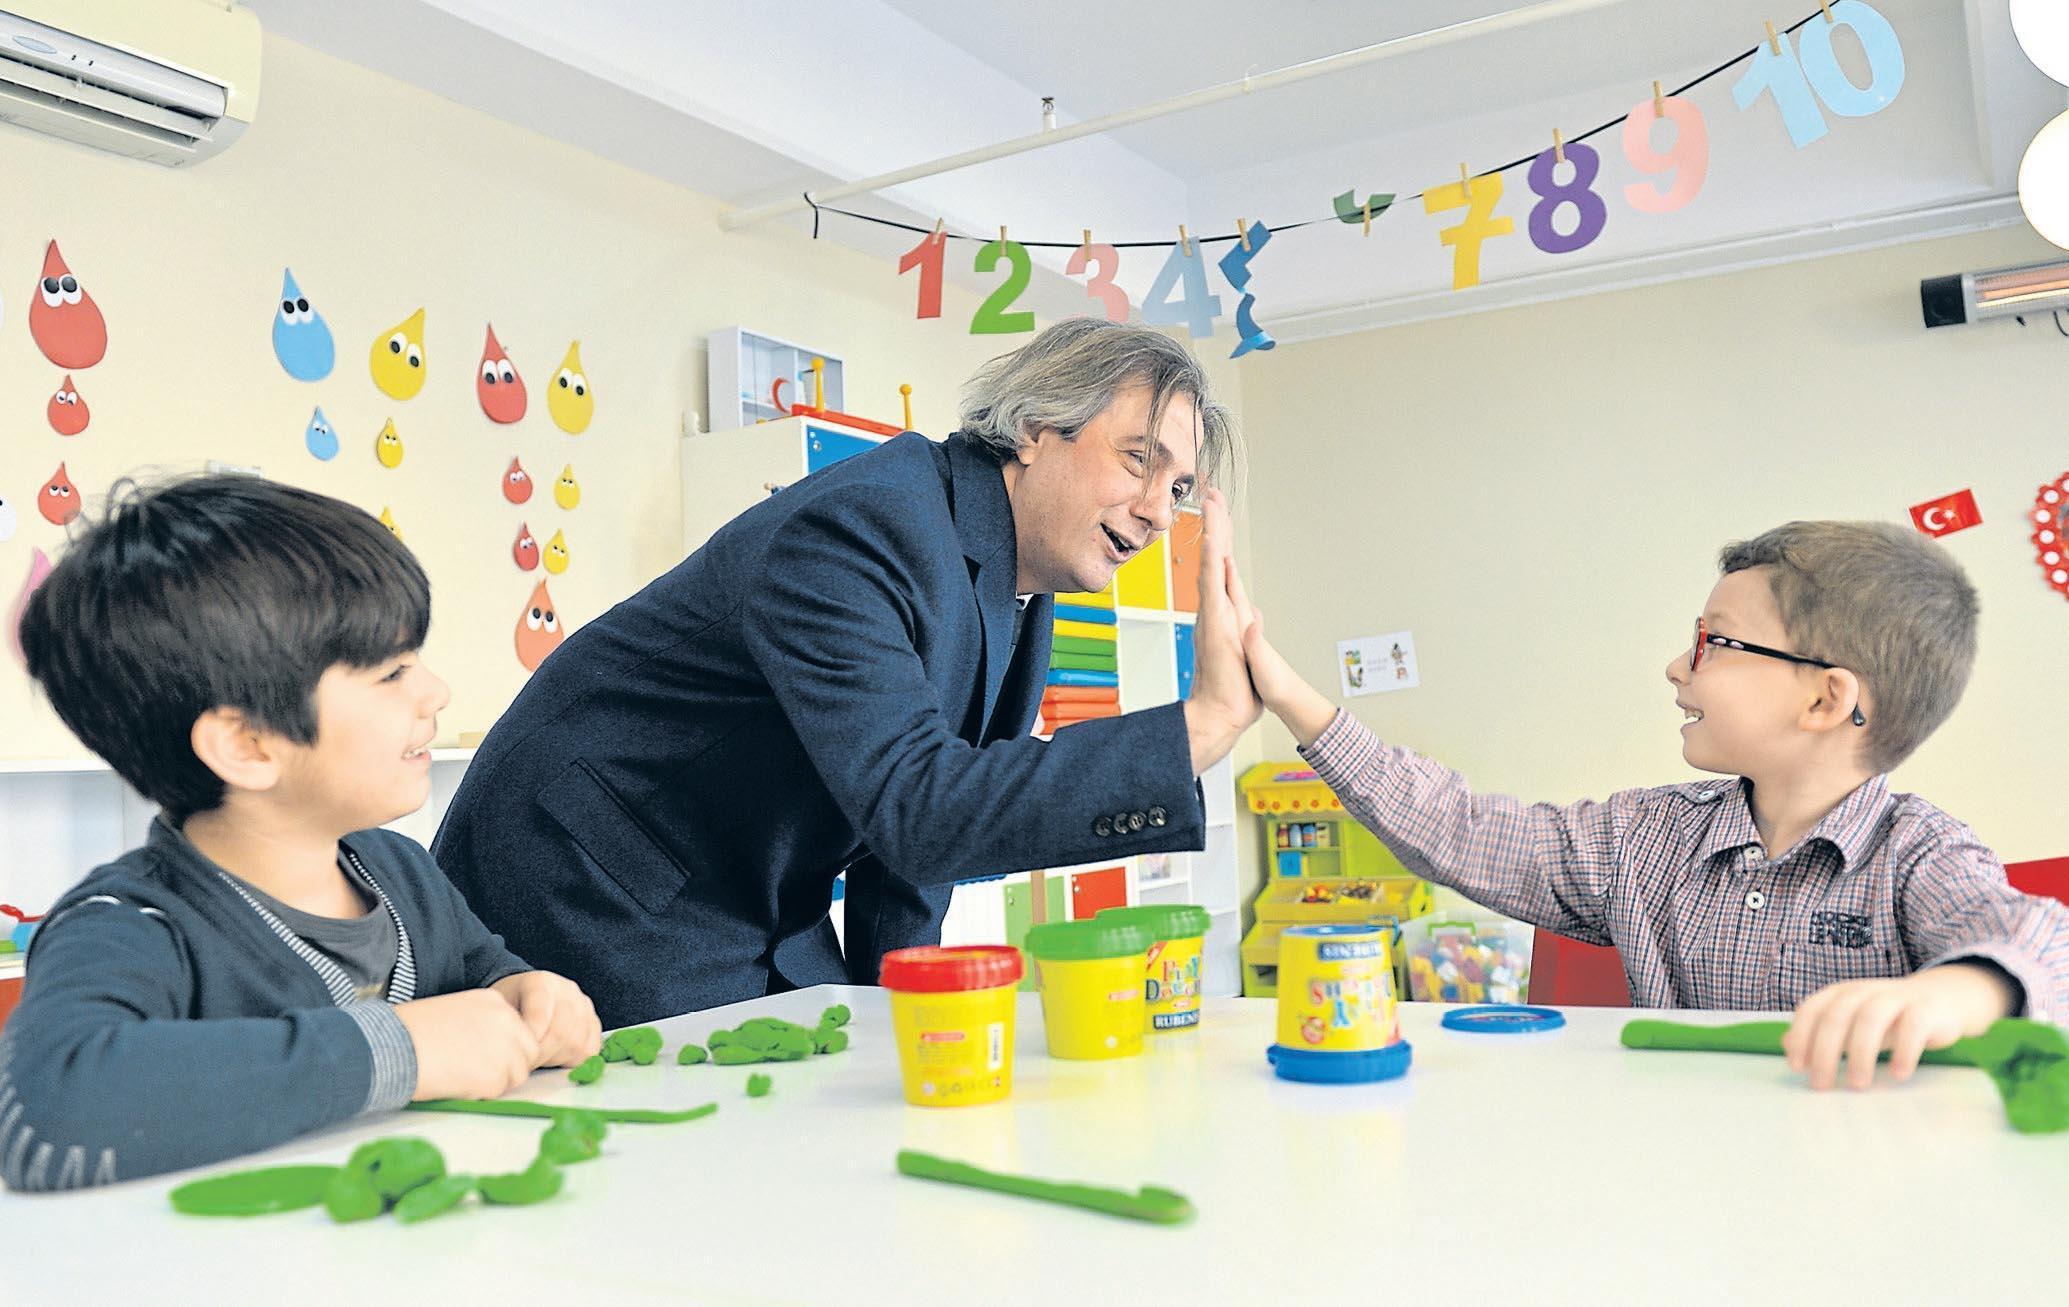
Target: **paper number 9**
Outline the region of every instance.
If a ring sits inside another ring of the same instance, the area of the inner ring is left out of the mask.
[[[1673,184],[1663,192],[1644,181],[1628,184],[1623,193],[1631,207],[1645,213],[1668,213],[1684,207],[1694,199],[1706,180],[1709,151],[1706,123],[1700,109],[1691,102],[1674,96],[1657,104],[1650,98],[1640,101],[1627,115],[1623,130],[1623,147],[1629,161],[1640,171],[1651,175],[1674,171]],[[1672,149],[1663,154],[1651,148],[1652,129],[1661,116],[1659,108],[1664,107],[1664,118],[1675,126]]]

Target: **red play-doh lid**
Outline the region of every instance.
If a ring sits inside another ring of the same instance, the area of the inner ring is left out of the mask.
[[[948,992],[997,988],[1018,984],[1024,973],[1024,963],[1019,949],[1003,945],[951,947],[927,946],[898,949],[884,955],[880,968],[880,984],[886,989],[913,992]]]

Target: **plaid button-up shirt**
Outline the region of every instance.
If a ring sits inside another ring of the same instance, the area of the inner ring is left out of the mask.
[[[1586,942],[1617,947],[1636,1006],[1784,1011],[1834,982],[1897,976],[1956,959],[1988,959],[2024,987],[2025,1017],[2069,1022],[2069,907],[2012,890],[1998,859],[1965,825],[1913,794],[1892,794],[1883,775],[1860,785],[1781,858],[1767,857],[1749,807],[1746,781],[1726,779],[1627,791],[1566,806],[1474,794],[1461,775],[1409,750],[1386,745],[1349,713],[1342,713],[1302,754],[1348,809],[1412,870],[1507,916]]]

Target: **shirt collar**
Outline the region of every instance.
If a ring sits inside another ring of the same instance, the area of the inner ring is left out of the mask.
[[[1829,844],[1839,856],[1842,870],[1854,864],[1866,851],[1891,802],[1886,775],[1878,774],[1862,784],[1835,805],[1810,831],[1797,847],[1817,839]],[[1708,796],[1718,804],[1695,856],[1700,864],[1717,854],[1760,843],[1760,837],[1750,809],[1751,782],[1742,777],[1734,783],[1712,790]]]

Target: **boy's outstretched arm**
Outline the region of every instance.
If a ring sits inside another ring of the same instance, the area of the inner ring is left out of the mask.
[[[1501,913],[1588,943],[1608,944],[1607,909],[1625,813],[1617,801],[1527,805],[1507,796],[1475,796],[1461,775],[1411,751],[1386,745],[1305,681],[1265,638],[1262,613],[1256,613],[1245,634],[1245,652],[1258,696],[1295,736],[1303,753],[1352,814],[1415,873]]]

